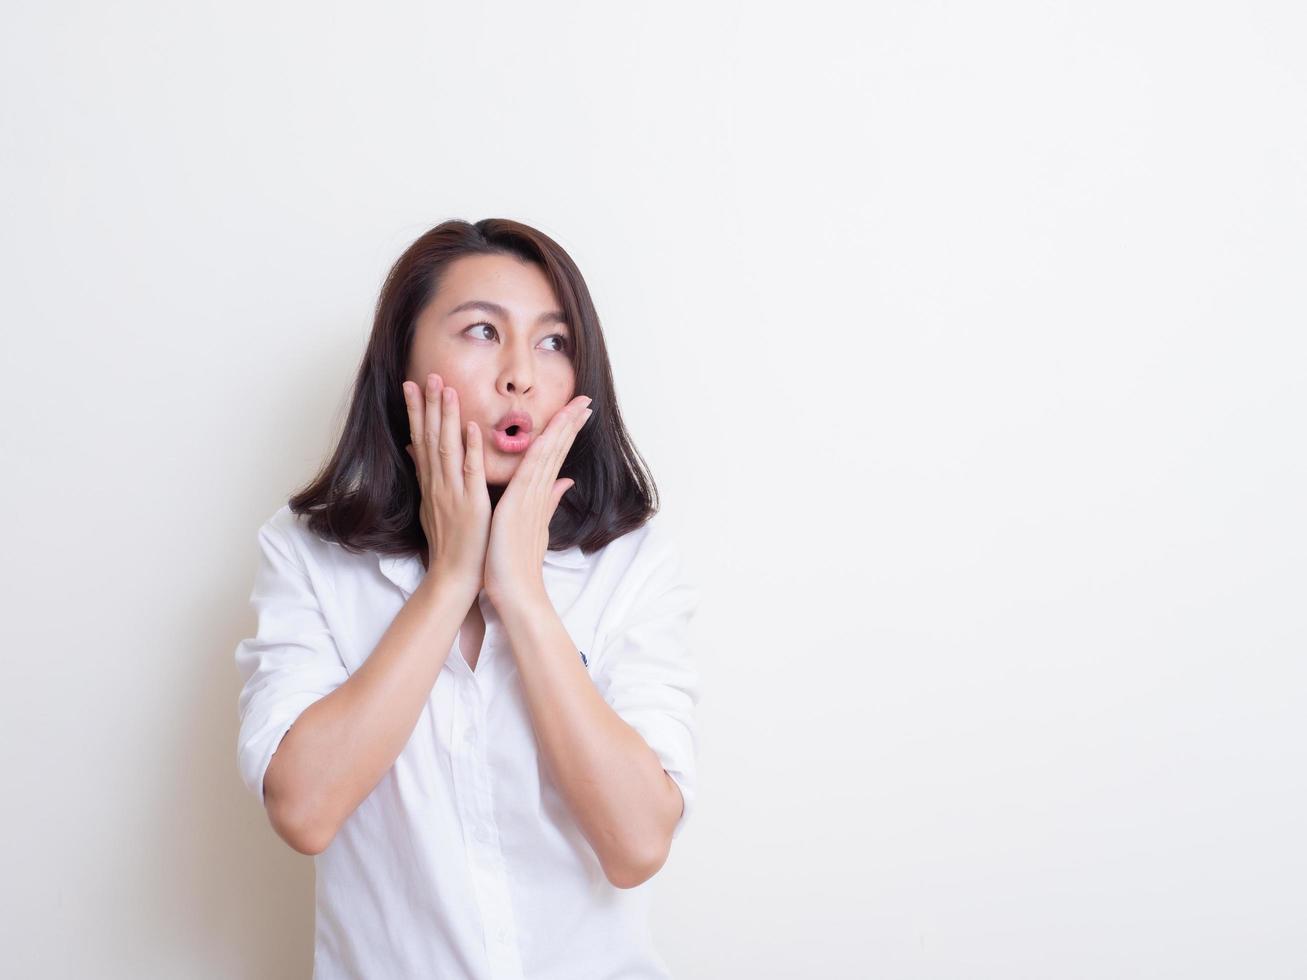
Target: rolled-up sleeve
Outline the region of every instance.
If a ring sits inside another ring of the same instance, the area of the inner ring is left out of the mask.
[[[257,614],[257,635],[240,641],[235,650],[235,662],[243,684],[238,701],[239,730],[237,751],[238,769],[247,787],[264,804],[264,775],[283,737],[304,710],[342,684],[349,677],[324,618],[309,577],[291,542],[270,518],[258,531],[259,561],[249,602]]]
[[[621,622],[605,638],[596,671],[596,684],[602,696],[620,717],[643,737],[681,791],[684,808],[671,836],[678,837],[695,806],[697,787],[697,731],[695,713],[700,697],[700,680],[692,652],[689,627],[701,600],[701,590],[687,577],[678,548],[663,542],[651,573],[644,579]]]

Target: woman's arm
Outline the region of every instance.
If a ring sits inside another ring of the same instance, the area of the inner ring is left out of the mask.
[[[682,793],[645,740],[613,710],[598,692],[555,608],[546,597],[519,598],[499,610],[513,649],[537,741],[548,770],[612,884],[621,888],[636,887],[657,873],[669,856],[672,832],[683,811]]]
[[[376,786],[409,740],[456,636],[477,593],[461,583],[440,582],[428,574],[397,615],[371,654],[347,681],[305,709],[285,735],[268,766],[264,781],[265,804],[273,829],[295,850],[312,856],[328,847],[343,823]]]

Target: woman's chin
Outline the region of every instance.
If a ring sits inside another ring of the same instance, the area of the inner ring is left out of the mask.
[[[506,485],[516,472],[520,464],[518,457],[496,459],[486,458],[486,477],[487,485]]]

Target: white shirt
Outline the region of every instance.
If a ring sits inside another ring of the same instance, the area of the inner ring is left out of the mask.
[[[467,664],[456,635],[408,743],[377,786],[345,822],[330,845],[316,857],[314,980],[424,978],[494,980],[638,980],[671,976],[653,945],[648,925],[649,883],[625,890],[612,885],[543,766],[503,622],[483,591],[478,598],[487,629],[475,671]],[[260,559],[250,600],[258,618],[257,635],[239,643],[234,657],[244,685],[239,697],[238,767],[247,787],[263,802],[263,775],[284,734],[304,709],[340,685],[362,664],[426,573],[421,559],[352,553],[313,534],[285,504],[257,532]],[[606,703],[645,739],[682,792],[684,809],[673,836],[679,836],[694,806],[698,677],[687,640],[700,592],[686,576],[679,550],[658,514],[588,557],[578,548],[545,553],[544,586]]]

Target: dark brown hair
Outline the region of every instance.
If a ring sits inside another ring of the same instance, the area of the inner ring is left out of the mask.
[[[370,550],[391,555],[423,554],[426,544],[419,517],[420,489],[414,463],[404,448],[410,443],[408,415],[402,388],[418,315],[436,293],[447,265],[461,256],[481,254],[509,255],[538,265],[550,282],[574,336],[573,355],[577,395],[590,395],[594,414],[579,432],[558,474],[576,481],[564,494],[550,524],[550,550],[579,546],[586,555],[645,523],[658,509],[657,487],[622,423],[601,324],[583,277],[569,255],[554,241],[536,229],[509,219],[486,219],[473,223],[455,219],[443,222],[420,236],[395,262],[384,281],[376,307],[371,335],[356,377],[346,420],[334,453],[311,482],[288,499],[292,512],[306,516],[310,530],[355,552]],[[502,495],[502,488],[489,487],[492,504]]]

